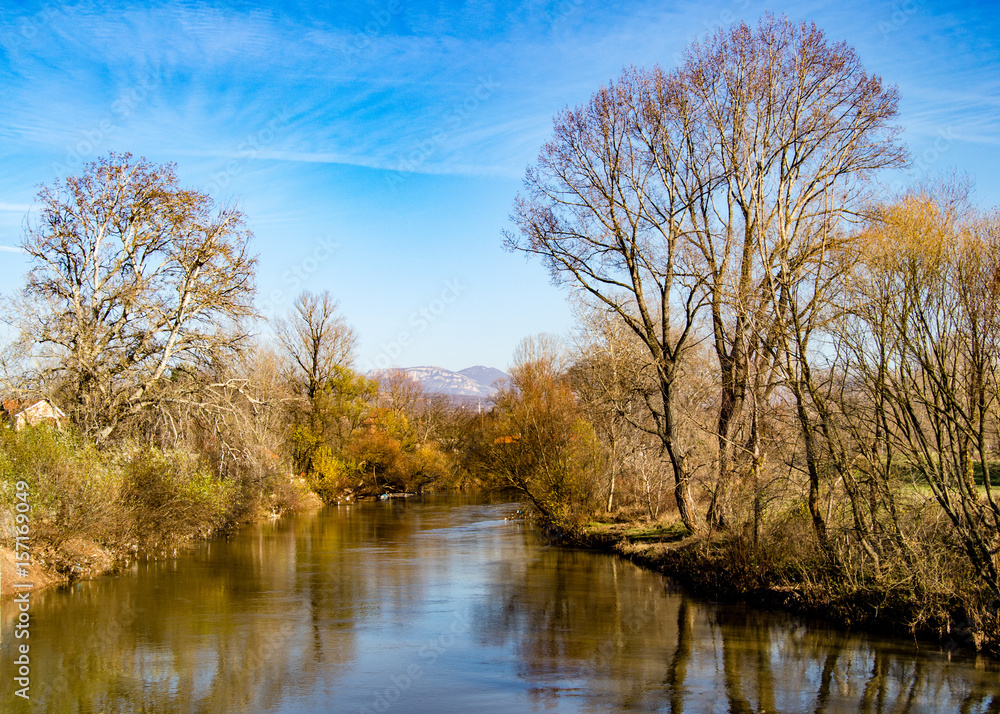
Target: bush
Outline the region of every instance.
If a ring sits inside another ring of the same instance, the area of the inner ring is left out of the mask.
[[[120,472],[108,465],[93,445],[72,432],[59,432],[46,425],[19,431],[0,429],[0,507],[6,517],[13,512],[15,484],[24,480],[28,485],[32,537],[36,543],[57,547],[64,541],[82,534],[95,539],[107,540],[109,528],[120,515],[118,500],[120,489]],[[2,536],[8,538],[13,534],[5,527]]]
[[[13,546],[16,482],[25,481],[28,485],[32,546],[40,558],[58,567],[62,544],[79,539],[99,545],[122,557],[138,553],[161,554],[218,531],[247,507],[238,480],[217,477],[210,463],[193,453],[121,446],[104,451],[72,431],[61,432],[42,426],[18,431],[0,428],[0,540]]]
[[[329,447],[324,446],[318,448],[313,456],[312,467],[307,479],[310,489],[314,492],[325,502],[330,502],[340,495],[349,487],[351,479],[351,471],[348,465],[342,460],[335,456]]]
[[[197,455],[146,449],[130,455],[122,461],[123,476],[122,503],[127,516],[123,535],[143,552],[164,552],[178,547],[197,537],[206,537],[224,525],[234,504],[236,489],[234,482],[219,480]]]

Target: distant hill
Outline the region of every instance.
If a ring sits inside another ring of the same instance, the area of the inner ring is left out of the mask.
[[[460,370],[458,373],[466,376],[470,378],[493,391],[495,391],[495,383],[499,380],[505,380],[509,379],[509,375],[498,369],[479,365]]]
[[[402,368],[410,377],[421,384],[427,392],[449,395],[455,397],[488,398],[496,391],[493,385],[494,380],[507,378],[506,374],[498,369],[481,366],[475,366],[456,372],[434,366],[419,366],[421,367]],[[368,373],[369,378],[377,376],[378,371]]]

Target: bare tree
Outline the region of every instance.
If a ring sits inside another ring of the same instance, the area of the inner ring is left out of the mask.
[[[336,374],[338,369],[348,368],[353,364],[358,339],[354,330],[338,312],[339,303],[326,291],[317,295],[305,290],[295,300],[288,319],[279,321],[275,328],[280,343],[291,362],[289,379],[296,391],[311,401],[315,400],[320,391]]]
[[[39,212],[26,225],[22,246],[33,264],[15,314],[24,344],[39,347],[43,379],[60,384],[73,418],[85,431],[106,439],[126,417],[158,402],[156,385],[176,367],[202,368],[226,361],[241,348],[248,336],[244,321],[253,315],[255,257],[250,252],[251,233],[240,210],[226,206],[214,212],[212,199],[203,193],[179,187],[173,165],[155,165],[130,155],[113,153],[85,166],[82,173],[39,190]]]
[[[658,86],[647,71],[625,70],[618,82],[599,90],[585,106],[563,112],[555,118],[553,139],[543,147],[536,166],[527,169],[524,195],[517,197],[514,220],[521,236],[507,235],[507,247],[543,257],[556,280],[567,282],[609,310],[637,336],[648,353],[657,389],[645,403],[654,423],[648,429],[659,438],[672,468],[676,501],[685,526],[693,532],[701,529],[690,488],[691,469],[686,446],[678,439],[677,384],[680,355],[693,336],[696,314],[700,306],[700,278],[685,262],[685,217],[706,187],[702,185],[703,148],[689,139],[687,108],[670,87]]]
[[[694,238],[706,270],[713,336],[720,367],[719,471],[708,519],[723,526],[729,516],[734,454],[742,450],[748,455],[757,452],[748,405],[766,403],[768,397],[754,388],[773,384],[781,331],[789,320],[789,301],[792,291],[807,292],[819,284],[813,277],[830,249],[831,228],[858,210],[866,179],[878,170],[900,166],[906,156],[896,140],[897,91],[865,72],[855,52],[844,43],[831,43],[814,24],[796,24],[766,15],[754,29],[742,23],[692,46],[677,76],[696,112],[700,139],[712,147],[713,161],[708,165],[717,175],[692,221]]]
[[[418,414],[423,410],[423,406],[428,398],[426,391],[422,384],[403,369],[392,369],[379,372],[376,378],[379,386],[379,407],[387,409],[398,415],[404,415],[409,416]]]
[[[576,307],[578,329],[574,346],[574,362],[569,372],[574,392],[579,399],[581,408],[607,451],[607,485],[606,508],[609,513],[617,506],[626,507],[642,504],[651,518],[659,514],[662,496],[670,494],[670,486],[665,487],[662,443],[649,433],[652,419],[646,403],[657,395],[656,375],[644,346],[627,326],[605,310],[580,302]]]
[[[215,457],[220,474],[242,473],[245,485],[249,477],[256,477],[288,466],[281,458],[290,432],[286,406],[289,394],[282,361],[267,344],[257,341],[236,358],[212,371],[175,370],[156,387],[160,397],[158,408],[144,412],[144,418],[138,425],[151,441],[165,447],[187,447]]]
[[[338,310],[338,304],[327,291],[317,295],[305,290],[296,298],[288,318],[277,323],[275,329],[283,352],[288,361],[287,379],[295,398],[290,410],[295,427],[292,440],[296,468],[302,472],[309,472],[318,449],[324,447],[338,447],[361,423],[368,413],[369,403],[374,400],[377,386],[351,369],[357,342],[356,334]]]
[[[850,339],[847,346],[860,385],[868,395],[870,429],[878,444],[862,451],[868,466],[887,484],[893,473],[908,472],[926,487],[951,524],[955,542],[960,545],[978,578],[996,597],[1000,595],[1000,504],[993,481],[997,470],[988,436],[996,429],[1000,397],[1000,222],[996,214],[983,215],[971,208],[959,191],[916,192],[878,210],[862,235],[855,267],[851,312],[845,331]]]
[[[641,339],[657,372],[658,396],[648,406],[674,472],[675,492],[685,526],[698,530],[689,484],[695,466],[688,461],[690,447],[678,434],[677,382],[682,354],[695,337],[696,319],[707,305],[719,369],[718,470],[708,515],[711,524],[724,527],[729,519],[735,453],[760,454],[748,404],[763,405],[779,367],[780,333],[788,308],[782,286],[808,278],[810,267],[824,255],[823,233],[814,230],[817,223],[828,225],[853,212],[863,181],[877,170],[899,165],[905,156],[895,141],[896,92],[865,73],[852,49],[843,44],[830,44],[818,28],[767,16],[753,29],[741,23],[689,48],[684,64],[675,71],[627,69],[616,83],[599,90],[585,106],[557,116],[553,136],[525,177],[525,194],[517,199],[514,218],[521,237],[507,236],[507,246],[542,256],[556,277],[600,301]]]

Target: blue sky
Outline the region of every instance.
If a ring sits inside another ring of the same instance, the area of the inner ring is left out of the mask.
[[[673,66],[685,45],[716,27],[771,11],[818,23],[833,38],[855,46],[868,70],[899,86],[904,137],[916,159],[911,178],[956,168],[973,176],[981,203],[1000,205],[1000,21],[987,3],[878,2],[612,2],[605,0],[292,2],[267,4],[231,2],[120,3],[69,0],[63,3],[1,3],[0,16],[0,278],[4,291],[17,287],[28,264],[13,247],[38,187],[114,149],[177,165],[182,184],[207,190],[220,202],[240,201],[256,235],[261,307],[267,315],[283,314],[299,289],[330,290],[362,338],[359,365],[506,366],[519,339],[532,333],[567,331],[572,319],[562,291],[550,285],[543,266],[503,251],[500,240],[523,173],[549,134],[554,113],[581,103],[628,64]]]

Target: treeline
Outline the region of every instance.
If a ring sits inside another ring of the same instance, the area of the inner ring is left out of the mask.
[[[426,393],[422,386],[400,370],[384,370],[367,377],[352,370],[357,335],[337,310],[337,304],[327,291],[318,296],[307,292],[297,297],[288,319],[277,323],[278,345],[286,364],[285,400],[290,429],[285,441],[294,470],[306,478],[309,486],[327,502],[394,492],[420,493],[430,483],[439,488],[460,484],[467,477],[456,454],[465,413],[445,396]]]
[[[1000,462],[997,458],[1000,396],[1000,213],[975,206],[968,181],[952,178],[891,195],[874,182],[880,171],[904,169],[907,158],[896,124],[898,92],[865,72],[852,48],[829,42],[818,28],[768,16],[755,27],[739,24],[690,46],[676,70],[630,68],[588,101],[555,117],[553,137],[527,172],[507,246],[539,257],[580,303],[580,348],[560,365],[557,350],[513,368],[517,394],[501,394],[489,459],[543,511],[581,523],[601,510],[653,517],[669,509],[690,535],[682,566],[705,563],[704,582],[736,593],[788,587],[855,622],[878,620],[914,630],[964,628],[977,645],[997,647],[1000,604]]]

